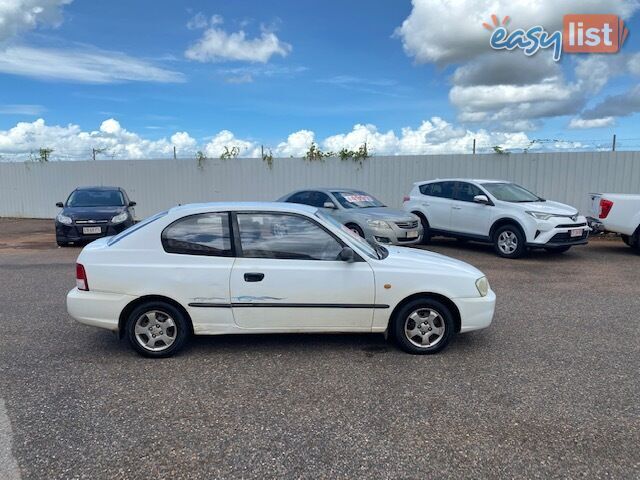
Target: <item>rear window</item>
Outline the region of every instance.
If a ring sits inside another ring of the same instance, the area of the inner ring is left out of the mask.
[[[167,215],[168,211],[164,211],[157,214],[147,218],[138,223],[135,224],[125,230],[119,234],[113,237],[108,241],[107,245],[110,246],[118,242],[122,239],[131,234],[139,230],[153,222]]]
[[[233,256],[229,223],[229,213],[209,213],[192,215],[178,220],[167,227],[162,233],[162,244],[166,252],[171,253],[191,255],[223,256],[228,257]]]

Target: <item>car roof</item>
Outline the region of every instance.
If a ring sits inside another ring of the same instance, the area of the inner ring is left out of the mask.
[[[286,195],[285,196],[287,197],[297,193],[309,191],[317,191],[326,193],[335,192],[350,192],[354,191],[363,192],[363,190],[358,188],[342,187],[307,187],[309,188],[304,188],[293,191]]]
[[[317,207],[299,204],[280,202],[211,202],[207,203],[197,203],[181,205],[174,207],[169,210],[170,214],[181,216],[197,213],[201,213],[211,211],[272,211],[313,214],[317,211]]]
[[[82,187],[78,187],[74,190],[80,191],[89,190],[108,191],[112,191],[115,190],[122,191],[122,187],[104,186],[84,186]]]
[[[437,178],[432,180],[416,182],[415,185],[421,185],[434,182],[453,181],[470,182],[477,183],[513,183],[507,180],[487,179],[460,178]]]

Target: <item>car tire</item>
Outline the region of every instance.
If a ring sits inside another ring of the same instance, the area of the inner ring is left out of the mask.
[[[631,238],[629,235],[621,234],[621,237],[624,243],[629,246],[633,246],[631,242]]]
[[[520,228],[513,224],[507,224],[497,229],[493,236],[494,249],[499,256],[512,259],[519,258],[526,252],[525,238]]]
[[[560,254],[565,252],[569,250],[572,246],[564,246],[560,247],[545,247],[545,250],[550,253]]]
[[[418,212],[411,212],[419,218],[423,231],[422,237],[420,243],[423,244],[429,244],[431,241],[431,237],[429,224],[427,219],[422,213]]]
[[[351,223],[344,225],[348,228],[359,235],[360,237],[365,238],[365,236],[363,230],[356,224]]]
[[[455,325],[453,315],[449,308],[439,301],[429,298],[419,298],[408,303],[397,312],[392,320],[391,327],[391,332],[396,342],[401,349],[408,353],[420,355],[425,354],[434,354],[446,347],[449,342],[455,335]]]
[[[183,313],[177,308],[167,302],[157,301],[150,301],[140,305],[131,312],[126,323],[126,335],[132,347],[142,356],[154,358],[170,357],[182,348],[190,335],[190,330],[188,322]]]

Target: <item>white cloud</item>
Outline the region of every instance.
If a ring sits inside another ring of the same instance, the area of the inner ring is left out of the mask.
[[[419,63],[433,62],[442,65],[468,60],[488,50],[489,32],[482,27],[482,23],[489,21],[491,15],[510,16],[509,29],[521,27],[527,29],[535,25],[541,25],[549,31],[562,29],[562,15],[559,11],[557,3],[525,0],[458,0],[454,2],[447,0],[412,0],[413,7],[409,16],[394,33],[402,40],[405,51]],[[562,12],[582,13],[606,12],[628,18],[639,6],[637,0],[563,0],[562,5]]]
[[[311,145],[315,140],[315,133],[309,130],[300,130],[289,135],[286,141],[278,144],[274,155],[281,157],[288,157],[292,156],[297,157],[303,157]]]
[[[236,138],[234,134],[227,130],[223,130],[213,137],[204,147],[204,152],[207,157],[214,158],[220,157],[225,151],[225,146],[229,151],[234,147],[239,148],[239,157],[258,157],[259,147],[253,142]]]
[[[62,20],[62,10],[64,6],[70,4],[73,0],[3,0],[0,3],[0,41],[5,40],[24,32],[35,29],[39,25],[44,24],[54,26],[58,26]]]
[[[610,116],[609,117],[590,119],[572,118],[569,124],[569,128],[576,129],[582,129],[597,128],[608,127],[614,125],[615,121],[614,117]]]
[[[202,14],[198,14],[188,24],[189,28],[207,28],[200,39],[184,52],[187,59],[204,62],[241,61],[267,63],[274,54],[286,57],[291,51],[291,45],[280,40],[273,31],[263,30],[258,38],[248,38],[243,29],[236,32],[229,33],[219,27],[223,20],[221,16],[215,16],[208,22]]]
[[[228,130],[223,130],[203,141],[199,141],[185,131],[179,131],[168,137],[152,140],[126,129],[114,117],[103,121],[97,130],[85,131],[75,124],[61,125],[47,125],[42,118],[32,122],[20,122],[10,129],[0,132],[0,159],[5,160],[26,160],[41,148],[53,148],[51,160],[89,160],[93,149],[103,149],[98,159],[133,159],[172,158],[174,145],[179,158],[194,158],[197,151],[202,151],[208,158],[219,158],[228,149],[239,148],[239,157],[260,157],[261,145],[259,141],[240,138]],[[366,141],[369,152],[374,156],[399,155],[470,153],[475,138],[478,152],[487,152],[497,144],[510,151],[556,149],[582,149],[589,146],[578,142],[558,141],[534,142],[524,131],[491,131],[483,129],[472,130],[455,125],[438,117],[423,121],[418,127],[406,127],[399,130],[380,131],[373,124],[357,124],[349,131],[332,135],[320,140],[312,130],[301,130],[291,133],[284,141],[277,143],[275,149],[265,144],[265,151],[271,150],[274,157],[303,157],[312,143],[316,142],[323,151],[339,152],[343,148],[356,150]]]
[[[100,50],[96,49],[69,49],[65,50],[57,49],[45,49],[22,46],[13,46],[0,52],[0,72],[48,80],[64,80],[76,82],[101,84],[134,81],[169,83],[181,82],[185,81],[183,74],[158,67],[146,61],[137,59],[118,52]]]
[[[24,104],[9,104],[5,105],[0,105],[0,114],[22,115],[26,115],[33,116],[42,114],[46,109],[42,105]]]

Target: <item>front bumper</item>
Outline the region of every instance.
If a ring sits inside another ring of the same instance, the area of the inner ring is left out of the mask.
[[[99,292],[87,291],[83,291],[73,288],[67,295],[66,303],[68,312],[74,319],[83,324],[106,329],[114,331],[118,331],[119,319],[120,315],[124,308],[137,297],[127,295]]]
[[[461,298],[456,298],[452,299],[459,311],[461,320],[461,333],[482,329],[487,327],[491,324],[495,310],[496,296],[491,288],[485,297]]]
[[[402,228],[390,222],[392,228],[376,228],[368,226],[364,236],[381,244],[389,244],[403,246],[420,243],[423,235],[423,228],[419,223],[416,227]],[[411,236],[410,232],[417,232],[417,236]]]
[[[106,223],[102,224],[85,224],[79,225],[74,222],[70,225],[65,225],[55,221],[56,237],[57,241],[62,242],[79,242],[77,243],[89,242],[102,237],[117,235],[127,228],[134,224],[133,220],[130,220],[117,224]],[[84,233],[84,228],[100,228],[100,232],[96,233]]]
[[[578,217],[576,221],[566,221],[561,218],[548,221],[539,221],[534,225],[535,231],[532,238],[528,238],[527,247],[561,247],[568,246],[583,245],[588,243],[588,235],[591,230],[585,217]],[[575,231],[580,231],[580,235],[576,236],[571,234]]]

